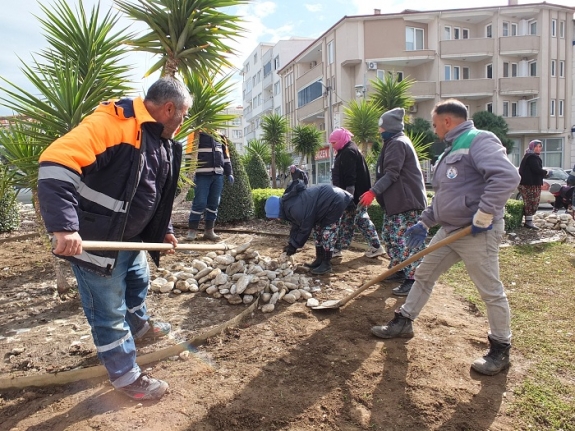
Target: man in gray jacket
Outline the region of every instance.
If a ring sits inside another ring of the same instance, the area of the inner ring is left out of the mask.
[[[430,296],[437,279],[454,264],[462,260],[471,278],[485,303],[490,330],[488,337],[490,349],[486,355],[474,361],[471,368],[482,374],[493,376],[509,366],[509,352],[511,345],[510,310],[503,286],[499,278],[499,244],[504,233],[504,206],[511,193],[519,183],[520,178],[517,170],[507,157],[505,148],[493,133],[476,129],[472,121],[468,120],[466,107],[459,100],[451,99],[437,104],[432,112],[433,126],[438,137],[446,142],[447,147],[436,163],[432,184],[435,191],[435,196],[430,206],[425,209],[418,223],[406,231],[408,246],[417,246],[424,241],[430,228],[438,223],[441,227],[430,243],[437,243],[456,230],[472,224],[472,235],[464,237],[425,256],[415,273],[415,282],[403,306],[396,310],[394,319],[383,326],[373,326],[371,332],[379,338],[413,337],[412,321],[417,318]]]

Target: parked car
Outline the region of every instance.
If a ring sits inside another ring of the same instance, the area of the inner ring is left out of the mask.
[[[555,197],[551,194],[549,190],[551,185],[557,183],[561,185],[565,185],[569,175],[566,171],[561,168],[557,167],[544,167],[544,170],[551,171],[548,177],[543,180],[543,183],[540,196],[540,207],[551,207],[553,202],[555,201]],[[519,200],[522,200],[522,196],[517,189],[512,195],[511,198]]]
[[[32,193],[30,189],[28,188],[16,188],[17,196],[17,201],[22,203],[24,204],[28,204],[32,203]]]

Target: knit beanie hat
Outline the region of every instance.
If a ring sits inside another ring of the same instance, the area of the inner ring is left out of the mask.
[[[404,126],[403,119],[405,115],[405,110],[402,108],[395,108],[382,114],[379,120],[379,127],[383,128],[386,132],[400,132],[404,130]]]
[[[265,209],[266,217],[271,219],[275,219],[279,218],[280,208],[280,197],[276,196],[270,196],[266,201],[265,205]]]
[[[333,146],[333,147],[337,152],[345,145],[349,142],[354,135],[348,130],[344,128],[337,128],[331,133],[329,137],[329,141]]]
[[[553,194],[558,193],[561,189],[561,184],[557,183],[555,183],[551,185],[549,191]]]

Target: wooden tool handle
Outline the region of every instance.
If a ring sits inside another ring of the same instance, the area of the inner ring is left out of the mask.
[[[82,249],[92,251],[101,250],[140,251],[158,251],[173,250],[177,251],[194,250],[199,251],[222,250],[229,250],[230,246],[226,244],[179,244],[175,247],[169,243],[155,243],[133,242],[109,241],[91,241],[87,240],[82,242]]]

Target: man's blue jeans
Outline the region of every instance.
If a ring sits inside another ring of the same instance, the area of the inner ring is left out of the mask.
[[[107,370],[113,386],[117,388],[131,384],[138,378],[141,372],[136,362],[136,349],[133,336],[141,336],[148,330],[149,326],[145,301],[149,284],[149,269],[145,253],[141,251],[120,251],[116,265],[111,276],[107,277],[94,273],[76,265],[71,265],[78,282],[78,287],[84,312],[91,327],[93,338],[99,358]]]
[[[197,229],[200,220],[205,210],[205,221],[215,221],[217,218],[217,212],[220,202],[221,195],[223,187],[224,175],[211,174],[213,175],[195,175],[195,192],[191,210],[189,217],[189,228]]]

